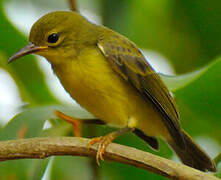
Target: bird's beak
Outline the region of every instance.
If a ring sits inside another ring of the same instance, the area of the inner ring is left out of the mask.
[[[37,46],[32,43],[29,43],[28,45],[21,49],[12,56],[9,58],[8,63],[10,63],[14,61],[19,58],[29,54],[37,52],[48,48],[47,46]]]

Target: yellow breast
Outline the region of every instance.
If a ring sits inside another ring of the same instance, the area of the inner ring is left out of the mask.
[[[109,124],[116,126],[124,127],[128,125],[129,120],[133,119],[131,126],[135,127],[142,126],[142,128],[145,126],[150,127],[150,124],[157,123],[156,130],[152,124],[152,130],[148,130],[148,134],[152,134],[156,135],[161,123],[161,118],[156,111],[151,102],[149,103],[143,100],[139,93],[127,82],[120,77],[111,67],[109,63],[100,52],[97,48],[91,49],[86,49],[79,55],[77,59],[71,60],[71,62],[53,69],[54,70],[67,92],[83,107],[93,114],[93,115]]]

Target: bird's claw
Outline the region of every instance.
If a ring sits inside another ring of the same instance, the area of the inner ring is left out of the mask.
[[[99,159],[100,161],[100,159],[104,161],[104,160],[103,156],[108,145],[113,141],[114,137],[115,136],[111,133],[112,134],[107,134],[109,135],[93,138],[92,138],[88,144],[88,146],[86,147],[90,148],[90,146],[98,142],[99,143],[97,152],[96,157],[96,161],[99,167],[100,165]]]

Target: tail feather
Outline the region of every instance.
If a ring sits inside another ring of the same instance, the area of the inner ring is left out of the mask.
[[[214,162],[210,158],[193,140],[186,132],[182,131],[185,144],[185,149],[182,149],[177,145],[173,142],[171,143],[169,142],[170,145],[177,154],[183,163],[194,168],[198,169],[202,171],[209,171],[216,172],[216,166]]]

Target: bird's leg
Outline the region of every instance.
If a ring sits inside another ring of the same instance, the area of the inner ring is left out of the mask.
[[[78,119],[67,115],[59,111],[55,111],[56,116],[59,117],[59,118],[64,120],[68,122],[69,123],[71,123],[73,127],[73,131],[75,135],[75,136],[80,137],[81,137],[81,128],[82,124],[81,126],[81,121]]]
[[[103,158],[103,154],[104,154],[107,147],[115,138],[126,133],[134,130],[134,128],[124,127],[126,128],[123,128],[119,130],[108,134],[104,136],[92,138],[88,144],[88,148],[90,148],[90,146],[98,142],[99,144],[96,156],[96,160],[98,165],[100,165],[99,160],[99,159],[104,160]]]
[[[56,116],[68,122],[69,123],[71,123],[73,127],[73,131],[75,135],[75,136],[80,137],[81,137],[81,129],[82,123],[89,124],[99,124],[101,125],[106,124],[104,122],[98,119],[80,119],[69,116],[61,112],[56,110],[55,112]]]

